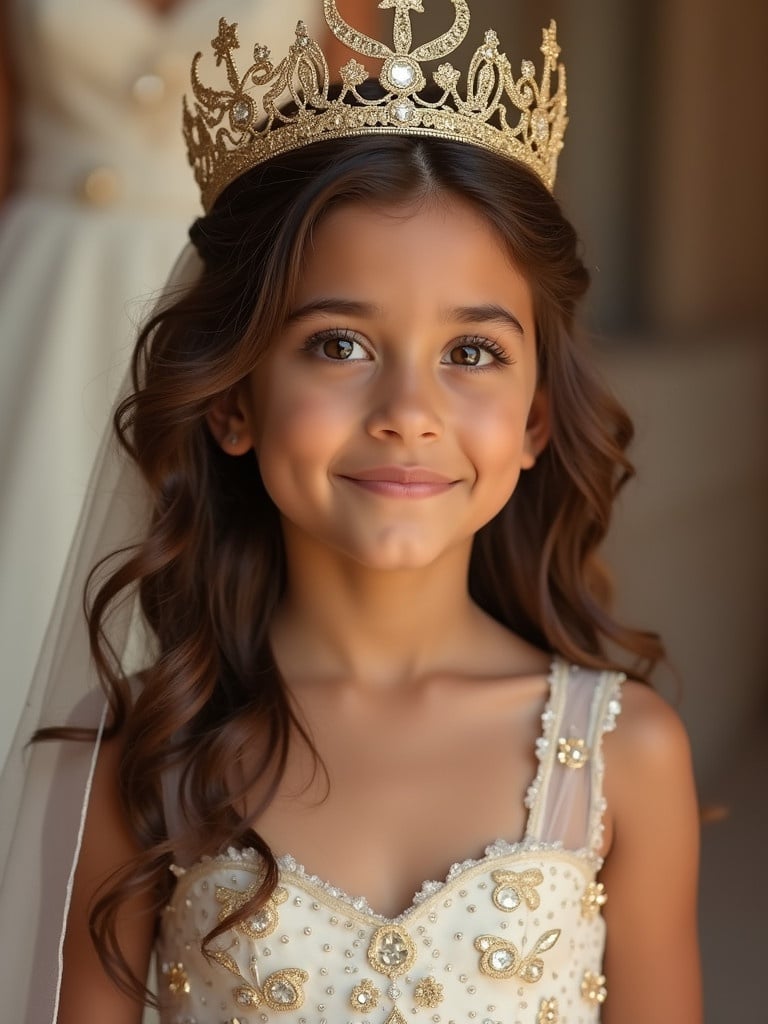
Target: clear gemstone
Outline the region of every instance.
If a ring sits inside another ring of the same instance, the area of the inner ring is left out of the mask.
[[[399,987],[393,982],[388,989],[388,997],[393,1000],[397,1000],[401,995],[401,991]]]
[[[415,73],[413,68],[410,64],[400,61],[394,61],[390,67],[389,72],[389,76],[392,83],[398,88],[406,88],[413,84],[415,77]]]
[[[394,111],[397,119],[402,122],[406,122],[410,120],[413,115],[414,109],[411,103],[402,102],[395,105]]]
[[[250,117],[251,109],[249,104],[244,100],[239,100],[232,106],[232,116],[234,123],[241,124],[247,123]]]
[[[283,979],[273,982],[270,986],[270,994],[272,999],[279,1004],[286,1005],[292,1004],[296,999],[297,995],[296,990],[291,983]]]
[[[396,967],[402,965],[406,960],[408,956],[408,949],[402,938],[398,933],[393,931],[385,934],[377,951],[377,957],[382,964],[387,967]]]
[[[260,932],[265,930],[269,924],[269,915],[265,910],[250,918],[250,925],[253,931]]]
[[[515,888],[507,886],[500,889],[497,894],[497,902],[503,907],[508,910],[515,910],[520,904],[520,897],[518,892]]]
[[[538,142],[546,142],[549,136],[549,128],[547,116],[542,110],[535,110],[532,116],[532,130]]]
[[[362,1006],[366,1006],[370,1003],[371,999],[371,995],[366,992],[358,992],[355,998],[358,1005]]]
[[[510,968],[514,961],[512,953],[506,949],[497,949],[489,957],[491,967],[497,971],[504,971]]]

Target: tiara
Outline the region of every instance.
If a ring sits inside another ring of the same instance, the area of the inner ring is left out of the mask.
[[[428,100],[422,93],[428,83],[421,63],[437,61],[456,49],[468,33],[470,18],[467,0],[451,0],[455,15],[451,27],[437,38],[413,48],[411,14],[424,12],[422,0],[380,0],[379,9],[395,9],[392,47],[354,29],[339,14],[335,0],[324,0],[324,12],[329,28],[342,43],[362,56],[384,61],[378,79],[384,94],[376,99],[365,98],[357,89],[369,76],[362,62],[352,58],[339,69],[340,88],[331,95],[329,67],[321,49],[300,20],[287,56],[273,65],[268,47],[258,44],[253,49],[253,63],[241,77],[232,54],[239,48],[237,25],[220,18],[218,34],[211,42],[217,66],[225,65],[227,88],[215,89],[203,84],[199,78],[200,51],[193,58],[191,73],[193,105],[184,100],[183,132],[204,207],[208,211],[226,186],[247,170],[275,156],[322,140],[374,134],[400,134],[437,137],[476,145],[521,162],[531,168],[551,191],[567,122],[565,72],[559,60],[555,21],[543,30],[544,67],[539,82],[532,61],[522,60],[520,76],[516,78],[493,30],[489,30],[469,63],[464,97],[457,90],[460,73],[451,63],[441,63],[431,76],[442,96]],[[553,92],[552,75],[557,73],[557,89]]]

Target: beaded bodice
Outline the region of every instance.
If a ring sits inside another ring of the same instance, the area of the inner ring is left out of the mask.
[[[290,1024],[398,1024],[427,1022],[499,1024],[595,1024],[607,989],[601,971],[606,928],[600,912],[607,895],[596,879],[602,842],[602,733],[614,727],[619,705],[621,676],[569,668],[557,660],[550,675],[550,691],[537,744],[538,771],[526,797],[529,814],[525,837],[517,844],[497,839],[480,858],[454,864],[444,882],[426,881],[408,908],[394,919],[377,914],[362,897],[352,897],[310,874],[290,856],[279,857],[279,885],[263,909],[210,942],[205,956],[200,949],[204,935],[251,896],[261,875],[256,852],[236,849],[185,868],[176,866],[177,885],[163,917],[157,955],[163,1024],[259,1024],[278,1020]]]

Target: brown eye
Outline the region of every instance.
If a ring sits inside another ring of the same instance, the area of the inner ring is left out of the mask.
[[[450,361],[456,364],[470,366],[477,366],[480,362],[482,351],[477,345],[460,345],[453,348],[450,353]]]
[[[350,358],[354,351],[354,343],[347,339],[343,338],[332,338],[323,342],[322,348],[323,354],[332,359],[339,360],[345,360]]]

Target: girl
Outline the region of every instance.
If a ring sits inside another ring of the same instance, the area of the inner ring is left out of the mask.
[[[322,61],[300,32],[290,58],[302,88],[297,104],[228,151],[211,129],[216,103],[228,105],[230,141],[249,114],[236,85],[216,95],[196,83],[197,106],[185,114],[188,142],[208,210],[190,233],[201,264],[192,285],[152,318],[140,338],[134,361],[135,390],[117,414],[118,434],[150,490],[151,518],[145,537],[99,589],[90,611],[91,639],[112,710],[93,778],[64,945],[59,1022],[139,1022],[151,949],[157,948],[158,998],[162,1022],[491,1021],[506,1024],[697,1024],[701,1019],[695,925],[696,809],[686,737],[676,716],[642,681],[624,681],[625,660],[640,680],[662,653],[657,638],[618,626],[607,607],[608,586],[596,557],[617,491],[629,474],[630,422],[597,381],[573,330],[574,311],[588,284],[574,233],[549,191],[564,121],[564,94],[548,92],[557,54],[552,28],[544,34],[545,71],[536,96],[549,126],[524,146],[492,145],[466,111],[441,133],[439,115],[415,113],[420,52],[436,60],[446,37],[413,51],[405,28],[413,3],[395,2],[395,49],[382,54],[358,38],[360,53],[384,58],[379,90],[360,90],[353,63],[345,67],[339,106],[323,107]],[[129,682],[111,654],[104,632],[108,613],[134,583],[155,647],[150,663]],[[469,77],[507,68],[489,33]],[[236,40],[225,22],[213,46],[228,70]],[[524,63],[522,81],[506,89],[536,126],[523,89],[532,74]],[[456,95],[450,65],[434,76],[445,93],[431,104]],[[346,29],[328,0],[331,28],[346,42]]]

